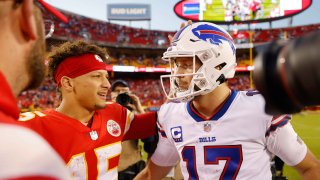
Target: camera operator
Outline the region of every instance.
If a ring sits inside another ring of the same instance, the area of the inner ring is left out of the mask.
[[[142,160],[141,154],[141,150],[139,147],[138,140],[127,140],[122,143],[122,150],[121,154],[118,168],[119,172],[118,177],[119,180],[129,180],[134,178],[136,174],[138,174],[145,166],[145,161]],[[112,83],[111,90],[111,97],[112,101],[116,102],[137,114],[144,113],[139,97],[132,93],[127,82],[123,80],[117,80]]]
[[[116,80],[116,81],[112,83],[111,90],[112,90],[111,95],[111,97],[112,101],[116,102],[134,112],[138,114],[144,113],[145,112],[142,107],[139,97],[132,93],[127,82],[123,80]]]
[[[320,31],[311,33],[287,43],[280,41],[276,41],[264,46],[255,59],[254,82],[257,88],[264,97],[266,101],[266,105],[265,109],[268,114],[276,115],[281,114],[290,114],[299,112],[308,106],[320,105],[320,53],[319,49],[320,45]]]

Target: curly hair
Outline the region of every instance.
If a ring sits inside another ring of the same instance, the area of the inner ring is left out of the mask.
[[[108,54],[106,49],[97,46],[93,44],[90,44],[84,41],[79,41],[71,42],[67,42],[63,44],[60,46],[54,48],[52,52],[49,53],[49,58],[48,56],[49,62],[49,74],[52,78],[53,77],[56,70],[60,63],[64,60],[69,57],[78,56],[85,54],[91,53],[94,54],[99,55],[103,61],[103,62],[107,62],[107,60]]]

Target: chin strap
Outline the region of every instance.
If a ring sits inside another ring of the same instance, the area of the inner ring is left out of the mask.
[[[225,74],[221,74],[220,76],[216,81],[217,83],[218,81],[220,85],[221,84],[225,82],[226,80],[226,79],[224,75]]]

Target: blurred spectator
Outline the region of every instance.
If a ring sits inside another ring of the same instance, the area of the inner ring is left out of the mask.
[[[119,162],[118,169],[119,170],[118,175],[118,180],[127,180],[132,179],[144,168],[146,163],[142,159],[141,150],[138,144],[139,140],[128,140],[122,142],[122,149]],[[133,91],[130,90],[129,84],[125,81],[120,79],[113,82],[111,86],[111,100],[120,104],[125,107],[129,110],[135,113],[140,114],[145,112],[141,106],[139,98],[135,95]],[[124,98],[118,98],[122,96]],[[125,94],[128,96],[123,96]]]

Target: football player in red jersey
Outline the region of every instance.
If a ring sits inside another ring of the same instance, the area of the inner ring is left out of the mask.
[[[117,179],[118,174],[117,167],[121,150],[121,141],[129,139],[135,139],[148,137],[155,134],[156,125],[156,113],[150,113],[135,115],[125,108],[116,103],[106,101],[107,95],[110,88],[109,78],[106,63],[106,50],[97,46],[81,41],[70,43],[69,41],[53,51],[49,58],[49,67],[50,73],[57,84],[62,96],[62,102],[56,110],[50,110],[33,114],[29,114],[32,120],[25,121],[29,126],[43,136],[54,148],[59,153],[66,163],[73,177],[81,179]]]
[[[17,180],[28,179],[63,179],[63,180],[71,178],[67,171],[62,160],[46,141],[36,133],[18,124],[19,110],[16,103],[16,98],[21,91],[28,89],[37,87],[43,80],[45,73],[44,57],[45,51],[45,40],[42,15],[40,8],[50,10],[51,14],[56,15],[67,20],[63,15],[46,3],[41,0],[14,0],[8,1],[0,0],[0,52],[1,56],[0,61],[0,135],[0,179],[13,179]]]

